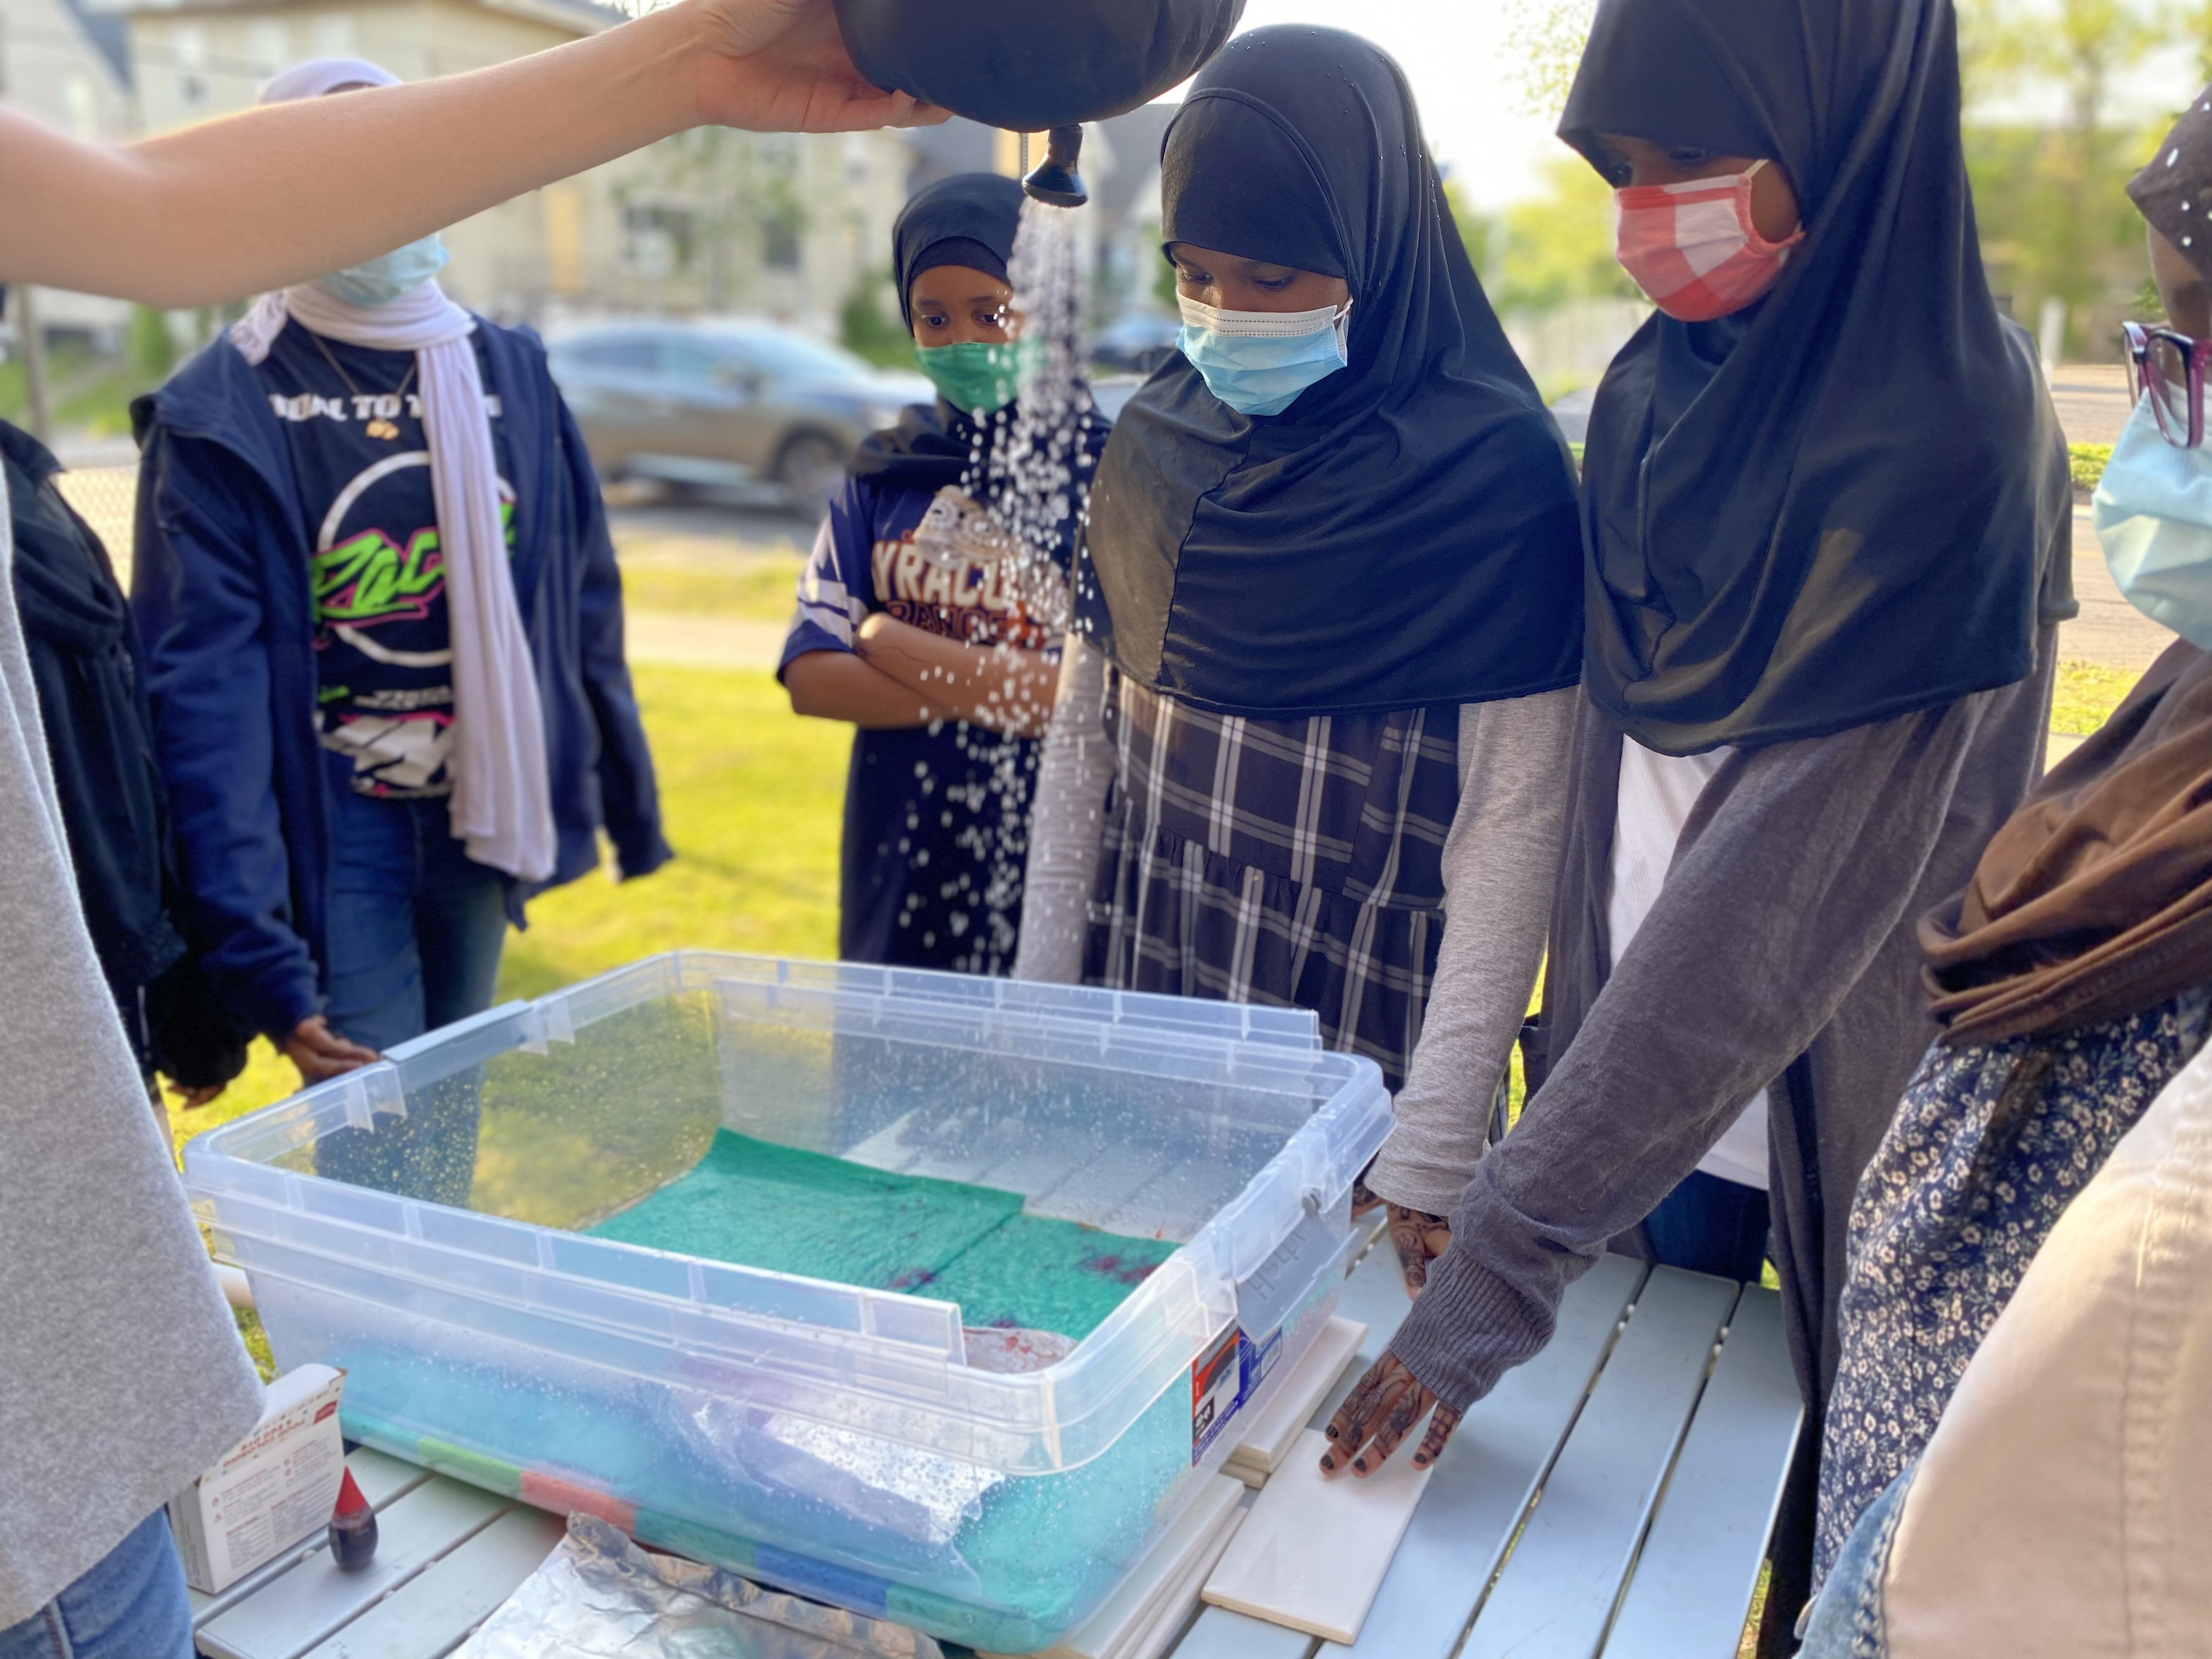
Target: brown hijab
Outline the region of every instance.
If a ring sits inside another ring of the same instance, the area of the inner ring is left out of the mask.
[[[1966,890],[1925,915],[1918,927],[1935,1015],[1948,1042],[1984,1042],[2097,1022],[2141,1011],[2191,987],[2212,983],[2212,655],[2179,641],[2162,654],[2105,726],[2042,781],[1990,843]]]

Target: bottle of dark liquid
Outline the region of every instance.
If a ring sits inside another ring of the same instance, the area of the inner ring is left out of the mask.
[[[329,1544],[332,1558],[338,1569],[349,1572],[362,1570],[373,1560],[379,1540],[375,1515],[348,1469],[343,1475],[341,1490],[329,1529]]]

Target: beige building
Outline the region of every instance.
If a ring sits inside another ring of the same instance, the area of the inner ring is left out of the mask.
[[[801,137],[714,131],[686,134],[583,176],[499,205],[446,233],[453,259],[444,280],[453,296],[492,315],[546,321],[616,311],[740,311],[772,315],[830,332],[858,276],[888,265],[888,229],[903,198],[908,153],[894,133]],[[249,106],[265,77],[289,64],[316,56],[362,56],[409,81],[486,66],[590,34],[622,21],[622,13],[577,0],[76,0],[125,27],[137,130],[155,132]],[[0,6],[66,3],[63,0],[0,0]]]

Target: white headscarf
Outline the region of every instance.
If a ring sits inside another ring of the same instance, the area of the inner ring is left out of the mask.
[[[367,348],[416,351],[446,583],[455,715],[449,822],[472,860],[529,882],[552,875],[556,848],[542,709],[529,644],[520,621],[505,544],[496,466],[477,354],[469,339],[476,321],[432,280],[389,304],[363,307],[339,299],[315,283],[262,295],[229,336],[250,364],[261,363],[289,317],[317,334]],[[288,68],[264,84],[259,100],[265,104],[318,96],[347,87],[397,85],[397,77],[364,59],[316,59]]]

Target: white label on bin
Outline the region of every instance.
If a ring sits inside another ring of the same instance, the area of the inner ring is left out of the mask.
[[[1192,1462],[1199,1462],[1243,1402],[1244,1369],[1243,1355],[1243,1340],[1241,1329],[1232,1325],[1192,1364],[1191,1373],[1192,1424]]]

